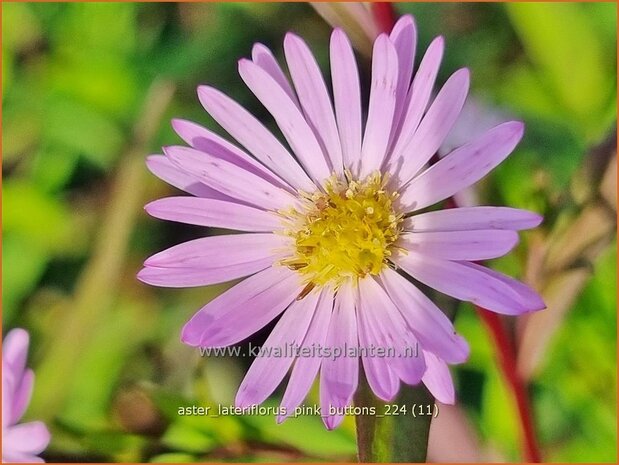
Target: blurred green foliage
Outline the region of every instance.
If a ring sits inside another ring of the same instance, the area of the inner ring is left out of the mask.
[[[98,256],[106,267],[105,241],[103,224],[123,202],[109,204],[135,138],[134,132],[154,81],[173,81],[176,95],[140,156],[178,142],[167,121],[174,116],[195,120],[219,131],[198,104],[194,87],[207,82],[226,91],[272,126],[272,122],[235,73],[237,58],[249,55],[253,41],[270,45],[280,57],[283,33],[294,29],[306,38],[326,71],[329,29],[307,4],[261,4],[3,3],[3,16],[3,189],[3,328],[27,327],[33,335],[32,365],[42,371],[28,417],[48,420],[54,433],[47,460],[190,462],[207,460],[278,461],[352,460],[356,451],[352,418],[334,432],[326,432],[319,418],[301,417],[277,426],[272,417],[178,417],[178,406],[229,404],[249,360],[203,360],[178,341],[179,330],[188,316],[225,287],[164,291],[145,287],[134,279],[142,259],[154,251],[205,233],[200,229],[158,222],[143,215],[127,220],[126,252],[110,265],[114,280],[85,284],[84,275]],[[472,68],[473,95],[493,109],[527,121],[527,134],[518,151],[480,186],[484,203],[529,208],[545,214],[547,230],[566,207],[560,199],[588,149],[608,133],[616,121],[616,4],[451,4],[401,3],[397,10],[416,15],[422,51],[434,35],[445,34],[447,45],[440,81],[461,65]],[[563,322],[532,385],[532,397],[545,458],[555,461],[616,461],[616,249],[614,245],[594,263],[594,276]],[[456,325],[473,346],[469,363],[455,369],[460,398],[483,440],[508,460],[518,460],[518,432],[511,401],[494,363],[492,347],[474,312],[464,304]],[[144,173],[135,187],[142,203],[172,192],[165,184]],[[80,293],[92,293],[81,300],[86,327],[75,326],[89,337],[69,339],[57,337],[71,319]],[[58,373],[57,398],[46,399],[52,374],[64,349],[79,354],[69,373]],[[518,276],[522,274],[528,235],[517,252],[495,265]],[[309,402],[318,401],[314,389]]]

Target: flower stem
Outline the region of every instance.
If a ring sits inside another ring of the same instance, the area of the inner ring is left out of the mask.
[[[527,462],[541,462],[541,455],[535,432],[529,399],[525,388],[525,384],[517,369],[515,347],[513,341],[509,336],[501,318],[498,314],[489,311],[480,307],[476,307],[477,312],[492,338],[497,352],[499,367],[515,399],[520,422],[523,444],[523,455]]]
[[[414,386],[402,385],[398,397],[390,402],[384,403],[376,398],[363,378],[355,395],[355,406],[375,408],[374,414],[368,415],[357,415],[355,419],[356,423],[358,458],[361,463],[382,463],[399,462],[417,463],[425,462],[426,458],[431,416],[417,415],[413,416],[413,408],[433,404],[433,398],[423,385]]]

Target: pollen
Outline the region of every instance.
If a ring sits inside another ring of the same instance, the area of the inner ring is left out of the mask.
[[[281,263],[304,276],[308,293],[315,287],[331,284],[337,287],[347,278],[355,279],[378,274],[386,265],[392,246],[399,236],[402,215],[395,212],[393,205],[397,194],[385,190],[386,178],[376,172],[362,180],[352,180],[350,173],[346,173],[346,178],[342,180],[333,175],[326,184],[324,190],[304,197],[305,207],[302,211],[287,212],[287,217],[293,224],[286,233],[294,239],[294,252],[292,257],[285,259]]]

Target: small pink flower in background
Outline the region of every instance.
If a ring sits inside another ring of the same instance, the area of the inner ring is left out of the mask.
[[[268,48],[255,44],[251,58],[239,61],[239,72],[244,82],[273,116],[290,149],[240,105],[213,87],[201,86],[197,93],[206,111],[238,142],[238,146],[191,122],[175,120],[172,125],[188,146],[164,147],[164,156],[150,156],[147,163],[153,174],[196,197],[170,197],[150,203],[145,209],[154,217],[184,223],[243,231],[239,234],[206,237],[180,244],[148,258],[138,277],[148,284],[170,287],[203,286],[247,277],[199,310],[182,330],[182,340],[191,346],[224,347],[242,341],[281,315],[265,346],[276,349],[295,344],[311,352],[311,348],[377,347],[398,352],[385,357],[361,354],[365,375],[375,395],[388,401],[396,396],[401,382],[413,385],[423,382],[440,402],[454,403],[454,388],[447,364],[465,362],[470,348],[443,313],[408,277],[448,295],[511,316],[545,308],[541,298],[525,284],[473,262],[506,255],[518,242],[517,231],[537,226],[542,218],[535,213],[504,207],[478,207],[422,211],[479,181],[510,154],[523,135],[523,123],[513,121],[498,125],[428,167],[458,117],[468,92],[469,71],[461,68],[452,75],[430,103],[432,92],[443,54],[443,38],[433,40],[414,73],[416,30],[412,16],[403,16],[389,35],[379,34],[373,45],[371,89],[365,125],[357,64],[346,33],[334,29],[330,45],[332,97],[308,45],[293,33],[285,36],[284,49],[292,84]],[[263,402],[292,370],[281,404],[289,414],[304,400],[316,376],[320,375],[320,395],[323,419],[329,429],[340,424],[344,407],[350,405],[360,377],[357,356],[288,356],[256,357],[236,396],[237,405],[244,408]],[[410,347],[420,347],[418,356],[402,356]]]
[[[8,333],[3,341],[2,350],[2,461],[15,463],[30,462],[44,462],[38,456],[47,446],[50,440],[49,431],[43,423],[38,421],[26,423],[18,423],[26,410],[32,393],[34,377],[32,370],[26,368],[29,339],[28,333],[22,329],[14,329]]]

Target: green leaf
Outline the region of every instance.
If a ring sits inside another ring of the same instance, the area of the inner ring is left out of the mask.
[[[168,453],[155,456],[150,459],[150,463],[193,463],[197,461],[195,457],[191,454],[179,453]]]
[[[72,221],[69,212],[64,204],[56,198],[43,192],[40,187],[27,181],[10,179],[4,182],[3,189],[3,228],[5,232],[19,234],[25,242],[29,242],[31,246],[36,247],[43,251],[53,253],[61,251],[71,245],[72,231]]]
[[[203,453],[209,451],[217,445],[216,441],[209,435],[183,422],[176,422],[169,427],[162,438],[162,443],[166,446],[174,450],[196,453]]]
[[[313,415],[300,415],[295,418],[289,418],[281,424],[277,424],[274,417],[269,415],[246,415],[242,419],[259,430],[263,440],[275,444],[284,444],[295,448],[312,457],[321,457],[328,458],[336,455],[341,456],[352,456],[356,450],[354,438],[346,430],[339,428],[333,431],[326,430],[320,417]],[[272,401],[266,401],[264,406],[277,407],[276,403]]]
[[[34,246],[25,237],[15,234],[4,232],[2,240],[2,267],[3,271],[2,288],[2,317],[4,326],[9,326],[16,314],[17,306],[25,296],[31,293],[44,272],[49,257],[41,248]]]
[[[574,122],[583,125],[589,134],[599,124],[595,116],[605,110],[608,101],[613,95],[614,85],[612,75],[613,68],[605,60],[607,53],[599,36],[593,26],[587,5],[574,3],[532,3],[507,3],[505,7],[529,57],[533,62],[542,77],[548,83],[547,90],[560,102],[563,109],[573,115]]]

